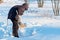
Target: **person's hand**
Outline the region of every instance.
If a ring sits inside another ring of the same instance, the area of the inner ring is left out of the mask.
[[[25,28],[25,24],[22,24],[22,23],[18,26],[21,28]]]

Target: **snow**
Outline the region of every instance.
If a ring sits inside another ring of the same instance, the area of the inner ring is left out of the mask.
[[[10,36],[12,35],[12,27],[11,26],[12,26],[12,23],[10,23],[8,24],[8,28],[7,29],[5,29],[6,27],[5,27],[5,23],[3,21],[0,24],[1,28],[0,28],[0,33],[2,33],[0,35],[2,34],[2,36],[0,36],[0,38],[4,38],[0,40],[20,40],[21,39],[21,40],[57,40],[58,39],[59,40],[58,38],[60,37],[59,35],[60,35],[60,32],[59,32],[60,31],[60,20],[59,17],[56,17],[56,18],[54,17],[53,18],[48,18],[48,17],[32,17],[32,18],[31,17],[24,17],[24,16],[22,16],[22,20],[26,24],[26,28],[23,29],[19,29],[18,33],[19,33],[19,36],[20,38],[15,38],[15,37]],[[58,18],[57,20],[56,18]],[[11,21],[8,21],[11,22]],[[4,28],[5,27],[5,28]]]
[[[24,12],[24,15],[21,17],[22,20],[21,21],[22,21],[22,23],[24,23],[26,25],[26,27],[21,29],[19,28],[18,32],[19,38],[17,38],[12,36],[12,23],[11,20],[8,19],[8,22],[7,22],[7,15],[10,8],[11,8],[11,6],[18,4],[21,2],[23,3],[22,1],[19,1],[19,0],[14,0],[19,3],[18,3],[13,2],[13,0],[12,1],[10,1],[10,3],[8,3],[9,0],[8,1],[6,0],[4,1],[5,2],[0,5],[0,40],[60,40],[60,16],[54,16],[53,11],[52,11],[52,6],[50,6],[51,5],[51,2],[48,1],[49,2],[45,1],[45,3],[44,5],[43,8],[37,8],[37,1],[32,2],[30,1],[29,9],[28,9],[29,10]],[[11,2],[13,2],[12,4],[10,4]],[[4,5],[6,3],[7,5]],[[36,3],[34,4],[34,3]],[[47,6],[47,5],[49,5]],[[6,1],[7,1],[7,2]],[[19,1],[19,2],[18,1]],[[48,3],[48,4],[47,4]],[[3,5],[3,6],[2,5]],[[34,6],[33,6],[34,5]],[[33,6],[33,7],[32,7]],[[43,12],[44,11],[44,12]],[[8,24],[7,24],[8,23]]]

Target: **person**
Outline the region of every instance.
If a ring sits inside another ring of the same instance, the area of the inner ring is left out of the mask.
[[[25,10],[28,10],[28,5],[29,4],[25,3],[22,5],[16,5],[11,8],[8,14],[8,20],[9,18],[12,22],[13,24],[12,31],[13,29],[12,33],[14,37],[19,37],[18,34],[18,27],[19,29],[18,23],[18,19],[19,19],[18,15],[22,16]],[[21,22],[20,21],[20,23],[21,23]]]

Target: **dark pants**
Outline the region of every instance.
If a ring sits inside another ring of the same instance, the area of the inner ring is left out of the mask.
[[[12,19],[11,20],[13,24],[13,28],[12,26],[13,33],[12,31],[14,37],[19,37],[18,34],[18,28],[19,28],[18,24],[18,20]]]

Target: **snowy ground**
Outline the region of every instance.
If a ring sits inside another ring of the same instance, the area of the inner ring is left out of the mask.
[[[58,19],[55,18],[57,17],[52,18],[42,17],[22,17],[23,21],[26,25],[26,28],[21,31],[21,30],[18,31],[19,35],[20,38],[16,38],[11,36],[12,35],[11,31],[12,33],[12,26],[11,28],[12,24],[12,23],[9,23],[7,27],[6,24],[6,23],[1,20],[0,21],[0,40],[59,40],[60,38],[60,18],[59,20],[60,16],[59,18],[57,16]],[[8,21],[10,22],[10,20]]]

